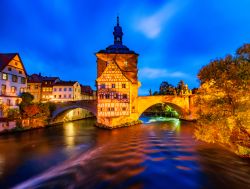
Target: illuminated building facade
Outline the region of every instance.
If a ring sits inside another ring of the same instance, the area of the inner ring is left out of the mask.
[[[19,96],[21,93],[26,91],[27,85],[27,74],[24,66],[20,57],[18,53],[9,53],[7,54],[0,54],[0,88],[1,86],[0,95],[0,117],[4,117],[4,109],[3,111],[4,106],[8,108],[6,109],[13,108],[18,108],[18,104],[21,102],[21,98]]]
[[[34,96],[34,98],[33,102],[39,102],[41,101],[42,91],[42,84],[43,76],[42,78],[41,74],[33,74],[29,76],[28,77],[27,92],[28,92]]]
[[[41,97],[42,97],[41,101],[44,102],[52,100],[54,98],[53,93],[53,85],[61,80],[57,77],[43,77],[42,86],[41,84],[42,88],[42,93]]]
[[[58,82],[53,85],[53,89],[52,96],[53,96],[52,101],[58,102],[73,101],[81,100],[81,88],[80,84],[76,81],[61,81],[59,82]]]
[[[113,127],[119,125],[125,124],[135,120],[137,113],[138,104],[137,100],[138,94],[138,88],[140,85],[137,75],[138,71],[137,66],[138,54],[130,50],[123,44],[122,40],[123,34],[122,29],[119,23],[119,17],[117,17],[117,24],[114,28],[114,44],[109,46],[104,50],[102,50],[96,53],[97,59],[97,77],[96,81],[97,87],[97,120],[98,124],[107,126],[108,127]]]

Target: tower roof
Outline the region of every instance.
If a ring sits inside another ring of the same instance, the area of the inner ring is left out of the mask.
[[[113,44],[109,46],[104,50],[100,50],[99,53],[103,53],[118,54],[136,54],[135,52],[130,50],[129,48],[124,45],[123,44],[122,40],[123,34],[122,27],[120,25],[119,16],[117,16],[117,22],[113,32],[114,38],[114,44]]]

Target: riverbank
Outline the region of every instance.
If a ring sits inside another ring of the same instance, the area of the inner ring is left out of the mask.
[[[203,141],[207,143],[211,143],[218,144],[229,150],[234,153],[243,158],[250,158],[250,133],[246,130],[242,131],[242,127],[241,130],[239,127],[235,126],[231,129],[222,124],[206,125],[202,125],[198,122],[196,127],[194,131],[194,137],[198,140]]]
[[[3,127],[4,129],[0,131],[0,135],[5,135],[17,133],[29,131],[39,129],[47,128],[57,126],[62,124],[65,123],[79,121],[86,119],[92,118],[94,117],[86,117],[84,118],[72,120],[68,120],[63,122],[59,122],[47,124],[42,125],[28,126],[24,126],[16,121],[18,120],[11,120],[13,121],[8,120],[7,122],[7,119],[5,120],[6,122],[0,122],[0,128],[3,124],[4,125]]]
[[[140,120],[136,120],[138,121],[129,122],[124,124],[112,126],[113,127],[105,125],[100,123],[96,123],[95,126],[99,128],[106,129],[110,130],[115,129],[126,127],[130,127],[133,126],[144,123]]]

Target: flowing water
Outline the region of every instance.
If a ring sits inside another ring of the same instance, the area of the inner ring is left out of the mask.
[[[193,188],[234,188],[245,189],[250,188],[250,161],[245,159],[240,158],[229,151],[216,145],[208,144],[196,141],[193,137],[194,123],[184,122],[174,119],[150,119],[144,118],[145,123],[137,126],[112,130],[105,130],[94,127],[95,119],[90,119],[66,123],[62,125],[43,129],[39,129],[12,135],[0,136],[0,188],[78,188],[108,188],[129,188],[133,189],[142,188],[182,188],[186,189]]]

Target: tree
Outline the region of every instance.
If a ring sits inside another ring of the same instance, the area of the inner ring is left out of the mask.
[[[163,81],[160,86],[159,93],[161,95],[172,95],[176,94],[176,92],[174,86],[165,81]]]
[[[30,105],[26,105],[23,109],[23,110],[25,117],[30,118],[35,118],[36,115],[40,113],[40,109],[38,105],[36,104],[28,104]]]
[[[22,98],[22,103],[29,104],[34,100],[34,96],[31,94],[27,92],[23,92],[25,93],[21,93],[20,97]]]
[[[181,80],[180,79],[179,83],[178,83],[176,88],[177,92],[178,95],[191,94],[191,92],[188,88],[188,85],[183,82],[185,81]]]
[[[198,113],[200,117],[199,122],[199,127],[197,127],[195,134],[197,138],[210,142],[220,142],[232,146],[238,154],[250,154],[250,115],[250,62],[249,58],[250,50],[249,45],[245,45],[237,50],[237,55],[235,56],[228,55],[224,58],[214,60],[202,68],[198,74],[198,77],[201,83],[201,86],[197,93],[197,98],[196,103],[199,108]]]

